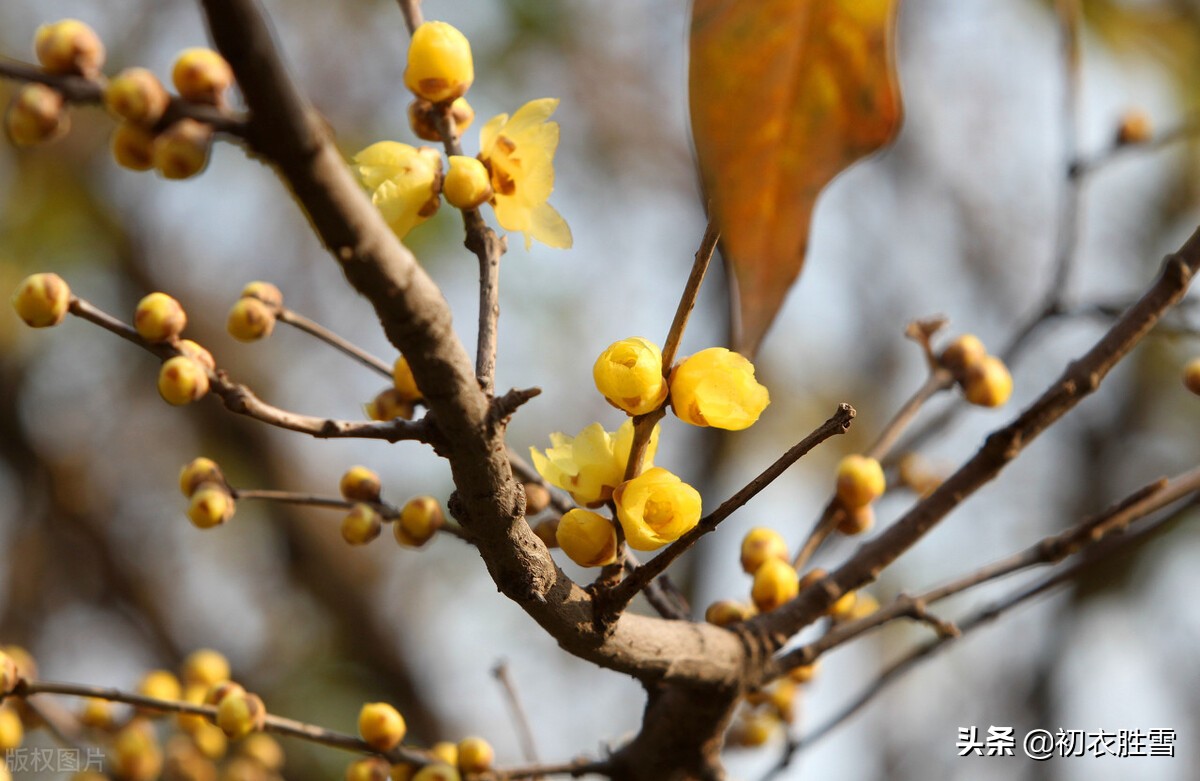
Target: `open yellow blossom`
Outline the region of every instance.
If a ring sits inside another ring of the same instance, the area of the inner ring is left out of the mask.
[[[599,423],[590,424],[574,437],[555,432],[550,435],[552,446],[543,453],[531,447],[531,456],[538,473],[550,483],[569,492],[577,503],[589,506],[598,506],[611,498],[614,489],[623,480],[629,453],[633,439],[633,428],[631,420],[627,420],[614,432],[606,432]],[[652,465],[657,446],[659,429],[656,425],[647,444],[644,462],[647,468]]]
[[[607,565],[616,561],[617,539],[615,527],[609,519],[588,510],[576,508],[569,511],[563,515],[556,529],[556,539],[560,548],[576,563],[584,567],[594,567]]]
[[[768,390],[756,381],[754,365],[740,354],[718,347],[713,347],[699,352],[686,359],[673,369],[670,378],[670,392],[673,409],[679,418],[692,425],[712,427],[735,431],[747,428],[755,422],[769,403]]]
[[[559,141],[559,125],[548,120],[558,105],[558,99],[544,98],[525,103],[514,115],[501,114],[491,119],[481,130],[481,151],[478,158],[488,168],[494,193],[492,201],[497,220],[507,231],[524,233],[526,249],[530,248],[534,239],[554,248],[571,248],[572,237],[569,225],[547,201],[554,187],[553,157]]]
[[[662,357],[659,348],[651,342],[641,337],[631,337],[614,343],[603,351],[593,366],[593,377],[597,388],[611,404],[631,415],[641,415],[653,411],[667,398],[667,385],[662,373]]]
[[[696,526],[701,514],[701,497],[695,489],[667,470],[655,467],[647,470],[637,477],[618,486],[612,495],[628,545],[637,550],[648,551],[656,549],[677,539]]]
[[[429,147],[416,148],[399,142],[380,141],[359,152],[354,158],[360,179],[371,194],[374,203],[398,237],[404,238],[411,229],[436,213],[440,203],[442,165],[440,153]]]

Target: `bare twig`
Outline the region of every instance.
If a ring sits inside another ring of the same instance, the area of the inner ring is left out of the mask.
[[[523,706],[506,661],[502,660],[493,667],[492,674],[500,684],[513,719],[514,726],[526,761],[533,763],[540,762],[532,729],[527,713]]]
[[[393,375],[393,367],[385,361],[369,353],[314,321],[286,307],[282,307],[275,311],[277,319],[317,338],[385,377],[391,379]]]
[[[424,21],[421,9],[421,0],[398,0],[400,9],[404,17],[407,29],[411,35]]]
[[[1200,134],[1200,118],[1193,117],[1174,127],[1156,134],[1150,140],[1134,143],[1123,143],[1115,141],[1111,146],[1089,158],[1078,158],[1073,165],[1079,176],[1085,177],[1095,173],[1122,159],[1147,153],[1159,151],[1180,141],[1186,140]]]
[[[892,450],[896,443],[927,401],[938,393],[953,387],[954,379],[951,373],[945,369],[934,367],[926,380],[902,406],[885,426],[876,440],[863,454],[882,462]]]
[[[271,489],[241,489],[229,488],[234,500],[263,500],[287,504],[344,509],[351,509],[357,504],[367,504],[376,510],[385,521],[395,521],[401,515],[401,509],[385,502],[359,502],[346,500],[342,498]],[[470,543],[472,539],[467,531],[454,524],[444,524],[437,528],[439,532],[449,534]]]

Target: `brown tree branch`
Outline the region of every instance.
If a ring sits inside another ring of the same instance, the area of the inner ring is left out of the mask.
[[[1167,257],[1159,278],[1093,348],[1068,366],[1060,378],[1009,425],[990,434],[982,448],[932,493],[874,539],[864,544],[852,558],[828,577],[801,592],[797,598],[780,609],[756,617],[747,624],[751,630],[762,635],[769,649],[777,650],[787,639],[822,615],[837,598],[876,579],[881,571],[934,528],[940,521],[979,488],[991,480],[1033,440],[1097,388],[1111,369],[1152,329],[1164,312],[1182,298],[1200,263],[1200,231],[1195,232],[1177,252]]]
[[[400,9],[405,19],[406,26],[410,35],[422,24],[424,20],[421,9],[421,0],[398,0]]]

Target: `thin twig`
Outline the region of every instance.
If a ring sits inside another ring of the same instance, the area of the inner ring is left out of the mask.
[[[934,368],[925,381],[901,407],[883,429],[874,443],[864,452],[865,456],[881,461],[885,459],[909,425],[911,424],[925,403],[936,394],[953,387],[954,381],[953,375],[945,369]]]
[[[520,743],[525,760],[531,763],[540,763],[532,728],[526,711],[523,706],[506,661],[502,660],[492,668],[492,674],[500,684],[513,719],[514,726]]]
[[[716,529],[718,525],[736,510],[744,505],[802,457],[824,441],[847,430],[855,415],[855,410],[844,402],[827,421],[789,450],[749,483],[707,516],[701,519],[694,528],[667,547],[653,559],[634,570],[632,574],[612,590],[609,604],[619,610],[629,603],[635,595],[706,534]]]
[[[399,0],[399,6],[401,11],[404,16],[406,26],[410,35],[422,24],[424,20],[421,9],[421,0]]]
[[[236,501],[251,500],[262,500],[288,504],[343,509],[351,509],[358,504],[367,504],[377,511],[384,520],[389,522],[397,520],[401,514],[401,509],[391,504],[382,501],[372,502],[359,502],[347,500],[342,498],[271,489],[240,489],[230,488],[231,494]],[[465,529],[455,524],[445,523],[438,527],[439,532],[449,534],[469,543],[473,541],[471,536]]]
[[[1080,158],[1075,161],[1074,167],[1082,177],[1091,175],[1122,159],[1146,153],[1159,151],[1180,141],[1186,140],[1200,134],[1200,118],[1191,118],[1176,126],[1160,133],[1145,141],[1129,143],[1113,142],[1111,146],[1089,158]]]
[[[389,379],[393,378],[393,367],[385,361],[369,353],[314,321],[286,307],[282,307],[275,311],[277,319],[317,338],[385,377]]]

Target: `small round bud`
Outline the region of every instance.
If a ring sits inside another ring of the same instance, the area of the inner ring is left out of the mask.
[[[111,148],[113,156],[118,165],[133,171],[146,171],[154,168],[154,150],[155,136],[149,131],[142,127],[128,123],[122,123],[117,126],[112,135]]]
[[[743,571],[749,574],[754,574],[765,561],[773,558],[788,562],[789,557],[786,543],[781,535],[773,529],[762,527],[756,527],[747,532],[742,542],[740,559]]]
[[[240,745],[238,751],[239,755],[253,760],[269,772],[277,773],[282,770],[285,763],[285,754],[279,742],[269,734],[263,733],[255,733],[246,737]]]
[[[402,509],[399,518],[392,524],[395,537],[400,544],[411,547],[420,547],[427,543],[444,524],[444,514],[436,499],[429,496],[420,496],[409,500]]]
[[[493,194],[489,173],[477,158],[453,155],[449,157],[449,169],[443,183],[443,194],[451,205],[463,210],[476,208],[490,200]]]
[[[705,612],[705,620],[709,623],[722,627],[726,627],[746,620],[754,614],[754,610],[748,606],[732,600],[719,600],[709,605]]]
[[[235,694],[244,694],[245,690],[241,685],[233,681],[227,680],[215,684],[209,688],[204,698],[204,703],[208,705],[218,705],[228,696]]]
[[[229,680],[231,672],[230,663],[224,655],[214,649],[199,649],[194,651],[185,658],[182,667],[183,680],[188,684],[202,686],[204,694],[215,684]]]
[[[775,609],[793,599],[799,593],[799,578],[794,568],[788,562],[773,558],[767,560],[755,571],[751,595],[756,608],[761,612],[767,612]]]
[[[119,777],[131,781],[151,781],[160,775],[163,763],[163,757],[154,728],[148,720],[136,717],[114,735],[111,751],[108,755],[110,771]]]
[[[957,377],[963,376],[967,369],[979,363],[987,354],[987,350],[979,338],[972,334],[964,334],[954,339],[944,350],[940,358],[941,365]]]
[[[939,487],[944,478],[939,474],[917,453],[911,452],[905,454],[898,463],[898,472],[901,483],[909,488],[923,498],[926,497]]]
[[[776,715],[769,712],[757,712],[743,717],[737,721],[731,729],[727,737],[727,743],[731,745],[752,748],[764,745],[779,731],[780,723]]]
[[[75,74],[91,78],[99,75],[105,59],[105,46],[92,28],[83,22],[75,19],[65,19],[40,26],[35,33],[34,44],[37,59],[49,74]]]
[[[181,339],[177,345],[182,354],[195,360],[208,370],[216,372],[216,364],[211,352],[193,340],[187,339]]]
[[[856,598],[853,606],[844,620],[857,620],[868,617],[879,609],[879,604],[875,597],[868,593],[860,592],[856,592]]]
[[[363,466],[353,466],[342,475],[339,485],[340,493],[346,500],[356,502],[379,502],[381,497],[381,481],[377,473]]]
[[[209,389],[209,380],[204,368],[199,362],[187,356],[176,356],[165,361],[161,367],[158,382],[158,389],[161,397],[170,404],[180,406],[196,401],[206,395]]]
[[[191,102],[213,105],[222,105],[224,92],[233,84],[233,71],[229,64],[219,53],[207,48],[199,47],[183,50],[175,61],[172,71],[172,81],[180,96]]]
[[[437,127],[437,116],[441,109],[429,101],[418,97],[407,107],[410,126],[417,137],[423,140],[440,143],[442,139]],[[459,97],[450,104],[450,113],[454,123],[456,133],[460,138],[463,133],[473,123],[475,112],[464,97]]]
[[[537,537],[545,544],[548,549],[553,549],[558,548],[557,533],[560,518],[553,518],[541,521],[534,525],[532,530]]]
[[[182,118],[173,123],[155,139],[153,152],[155,169],[165,178],[175,180],[190,178],[202,172],[208,164],[213,138],[213,131],[210,125],[188,118]]]
[[[786,723],[793,723],[796,713],[796,704],[798,689],[795,683],[785,678],[779,681],[770,691],[768,701],[780,720]]]
[[[177,300],[163,292],[153,292],[141,299],[136,308],[134,315],[134,325],[140,336],[147,342],[158,343],[176,339],[186,327],[187,319],[185,311]]]
[[[217,767],[197,747],[193,740],[184,735],[175,734],[169,738],[166,747],[166,760],[163,778],[179,781],[217,781]]]
[[[218,485],[225,485],[226,481],[218,465],[213,460],[203,457],[197,457],[183,467],[180,473],[179,484],[181,492],[184,496],[190,498],[202,483],[212,483]]]
[[[175,717],[180,730],[188,734],[193,735],[211,724],[206,715],[180,712]],[[182,700],[187,703],[198,705],[203,704],[205,696],[210,686],[198,683],[186,683],[182,693]]]
[[[225,756],[228,748],[228,739],[223,731],[213,723],[206,721],[200,725],[190,735],[198,750],[205,756],[213,760],[219,760]],[[236,758],[230,764],[237,762]],[[225,781],[233,781],[232,778]]]
[[[838,465],[836,495],[843,508],[848,509],[857,508],[870,503],[883,494],[886,489],[886,481],[881,465],[876,459],[858,455],[850,455],[843,458]]]
[[[1146,143],[1153,137],[1153,127],[1151,119],[1146,112],[1136,109],[1132,109],[1125,112],[1121,117],[1118,124],[1115,140],[1117,145],[1126,145]]]
[[[852,509],[843,509],[843,514],[837,525],[838,532],[848,536],[863,534],[871,529],[874,523],[875,514],[872,505],[868,504]]]
[[[222,698],[218,706],[216,723],[229,739],[237,739],[262,729],[264,725],[267,712],[263,701],[256,694],[243,692],[233,692]]]
[[[399,356],[394,363],[392,372],[394,389],[400,397],[410,402],[415,402],[422,399],[423,395],[418,387],[410,366],[405,356]]]
[[[243,342],[251,342],[267,337],[272,333],[276,320],[275,310],[257,298],[245,297],[238,299],[230,310],[227,320],[227,332],[236,339]]]
[[[372,541],[380,535],[382,527],[382,518],[378,512],[368,504],[358,502],[343,519],[341,525],[341,533],[344,540],[351,545],[364,545]]]
[[[426,766],[417,772],[413,777],[412,781],[461,781],[461,776],[457,769],[453,766],[448,764],[432,764]]]
[[[522,484],[525,496],[525,509],[526,515],[537,515],[546,509],[551,503],[551,494],[542,484],[534,482],[527,482]]]
[[[851,616],[858,598],[857,592],[850,591],[845,593],[832,604],[828,611],[829,615],[836,621],[848,620]]]
[[[407,762],[401,762],[392,766],[390,773],[390,781],[412,781],[418,769],[415,765]]]
[[[451,25],[438,21],[426,21],[414,31],[408,53],[407,65],[404,75],[405,84],[414,94],[433,103],[442,103],[453,100],[465,94],[473,82],[474,76],[473,62],[469,42],[461,32]]]
[[[16,660],[3,651],[0,651],[0,697],[10,693],[14,690],[21,679]]]
[[[464,773],[483,773],[490,769],[495,757],[494,748],[485,740],[478,737],[467,737],[460,741],[457,746],[458,754],[458,769]]]
[[[618,544],[615,526],[611,520],[594,512],[577,508],[566,512],[560,520],[556,532],[556,538],[559,546],[570,559],[582,567],[597,567],[615,563]]]
[[[138,693],[155,699],[176,701],[180,699],[182,692],[182,687],[177,677],[169,671],[160,669],[148,672],[140,681],[137,688]],[[156,710],[151,710],[152,714],[161,712]]]
[[[802,684],[810,682],[815,676],[818,670],[819,663],[815,661],[807,665],[802,665],[792,669],[789,673],[789,678],[796,683]]]
[[[211,483],[204,483],[192,494],[187,513],[189,520],[197,527],[201,529],[209,529],[227,522],[233,516],[235,509],[235,502],[229,492],[224,486]]]
[[[411,420],[415,411],[414,403],[394,388],[388,388],[381,392],[371,401],[364,405],[365,414],[372,420],[379,421],[389,421],[397,418]]]
[[[439,741],[430,748],[430,753],[441,762],[456,767],[458,762],[457,744],[449,741]]]
[[[962,382],[964,395],[968,402],[975,405],[994,408],[1001,406],[1010,398],[1013,388],[1012,377],[1003,361],[999,357],[989,355],[966,372]]]
[[[388,762],[380,757],[369,757],[352,762],[347,766],[344,776],[345,781],[388,781],[390,769]]]
[[[80,723],[94,729],[107,730],[115,724],[111,703],[107,700],[95,697],[90,697],[85,699],[78,716]]]
[[[1183,382],[1186,388],[1194,394],[1200,395],[1200,358],[1194,358],[1185,365],[1183,372]]]
[[[12,297],[12,303],[19,317],[28,325],[35,328],[49,327],[59,324],[65,317],[69,309],[71,294],[69,286],[59,275],[52,273],[38,273],[25,278],[16,289]]]
[[[165,88],[154,73],[143,67],[135,67],[124,70],[109,81],[104,90],[104,103],[109,112],[119,119],[141,126],[153,126],[161,119],[169,104],[170,97]]]
[[[391,704],[380,702],[363,704],[358,719],[358,728],[361,736],[374,750],[386,752],[397,746],[403,739],[407,730],[405,721],[399,712]]]
[[[63,96],[54,89],[39,83],[28,83],[21,87],[9,105],[4,117],[5,131],[10,141],[17,147],[28,147],[48,142],[60,137],[69,130],[70,122]]]
[[[275,309],[281,308],[283,304],[283,295],[280,289],[274,284],[263,281],[254,281],[247,284],[240,293],[242,298],[254,298],[259,300]]]
[[[662,372],[662,357],[659,347],[645,338],[631,337],[610,344],[599,356],[593,366],[593,377],[596,388],[610,404],[630,415],[642,415],[657,409],[667,399],[668,387]]]
[[[16,749],[21,746],[24,736],[24,726],[20,715],[10,706],[0,706],[0,752],[6,752]]]

